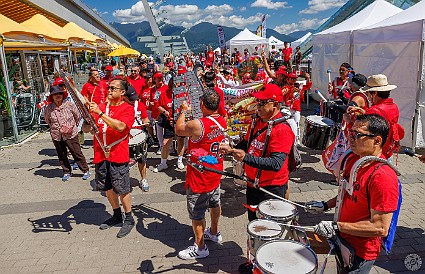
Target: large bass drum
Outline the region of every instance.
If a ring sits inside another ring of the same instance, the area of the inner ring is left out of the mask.
[[[324,150],[328,145],[334,124],[332,120],[323,116],[311,115],[306,118],[302,141],[303,145],[309,148],[319,150]]]

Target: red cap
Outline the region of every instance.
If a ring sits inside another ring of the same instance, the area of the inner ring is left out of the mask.
[[[107,65],[105,68],[105,71],[113,71],[113,67],[111,65]]]
[[[180,75],[187,72],[186,68],[182,66],[179,66],[178,69],[178,75]]]
[[[64,80],[62,78],[58,77],[59,78],[56,78],[52,85],[52,86],[56,86],[62,84],[64,84]]]
[[[286,77],[287,75],[287,70],[285,66],[280,66],[275,72],[276,75],[281,74],[285,75]]]
[[[153,76],[153,78],[163,78],[163,74],[160,72],[156,72]]]
[[[286,76],[290,78],[294,78],[294,79],[298,78],[297,74],[293,72],[286,75]]]
[[[265,84],[264,87],[257,92],[253,93],[252,96],[260,100],[274,100],[280,102],[284,101],[283,100],[283,94],[281,88],[274,84]]]

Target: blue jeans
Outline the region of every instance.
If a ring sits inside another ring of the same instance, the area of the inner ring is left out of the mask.
[[[368,274],[371,270],[374,264],[375,260],[366,260],[358,256],[355,256],[354,259],[353,266],[350,268],[346,267],[345,269],[343,266],[339,261],[337,258],[336,262],[337,260],[337,273],[340,274]]]

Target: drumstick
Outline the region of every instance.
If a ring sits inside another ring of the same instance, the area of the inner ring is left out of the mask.
[[[313,232],[315,231],[315,226],[301,226],[288,224],[280,223],[280,225],[296,228],[302,229],[306,231]]]
[[[324,102],[327,102],[327,100],[321,93],[317,88],[315,91],[321,98]]]
[[[330,67],[327,71],[328,77],[328,83],[331,83],[331,71]]]
[[[262,187],[259,187],[260,190],[276,198],[292,204],[296,206],[298,206],[306,209],[307,207],[303,205],[297,203],[286,199],[275,194],[268,191]]]

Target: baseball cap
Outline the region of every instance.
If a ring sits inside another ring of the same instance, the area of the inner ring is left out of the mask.
[[[297,79],[298,77],[296,73],[293,72],[285,75],[289,78]]]
[[[283,96],[281,88],[274,84],[268,84],[264,85],[262,89],[261,89],[257,92],[252,94],[253,97],[260,100],[274,100],[279,102],[283,101]]]
[[[276,75],[281,74],[282,74],[286,76],[287,74],[287,70],[285,66],[280,66],[275,72]]]
[[[113,71],[113,67],[111,65],[107,65],[105,68],[105,71]]]
[[[153,78],[163,78],[163,74],[160,72],[156,72],[153,76]]]
[[[64,80],[62,78],[58,77],[59,78],[56,78],[52,85],[53,86],[57,86],[63,84],[64,84]]]
[[[137,93],[134,87],[132,86],[128,86],[128,88],[124,95],[125,96],[131,101],[135,101],[139,98],[138,97]]]
[[[367,80],[366,76],[365,76],[362,74],[357,74],[352,77],[353,78],[348,78],[349,83],[356,89],[354,90],[358,90],[363,87],[366,86]]]

